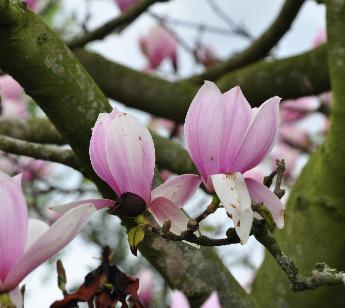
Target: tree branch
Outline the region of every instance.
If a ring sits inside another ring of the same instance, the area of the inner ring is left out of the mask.
[[[94,30],[86,33],[82,36],[73,40],[67,44],[70,49],[74,49],[85,45],[90,42],[97,40],[101,40],[108,35],[114,32],[120,33],[123,30],[150,7],[152,4],[159,2],[164,2],[161,0],[141,0],[135,5],[131,7],[125,12],[119,16],[105,23],[105,24]]]
[[[80,167],[77,162],[76,158],[72,150],[68,149],[64,149],[60,147],[52,145],[45,145],[28,142],[5,136],[0,135],[0,150],[7,152],[12,154],[21,155],[32,157],[38,159],[45,160],[62,164],[66,165],[79,171]]]
[[[84,50],[77,50],[76,55],[107,96],[134,108],[140,109],[160,117],[171,119],[182,124],[189,106],[199,87],[184,81],[175,83],[131,69],[108,60],[98,54]],[[270,97],[278,95],[285,99],[295,98],[310,95],[315,95],[330,89],[327,61],[326,45],[300,55],[279,60],[259,62],[225,75],[216,82],[223,92],[236,85],[240,85],[242,90],[253,107],[258,106]],[[136,91],[132,91],[135,84]],[[116,78],[117,82],[112,81]]]
[[[205,80],[215,80],[226,73],[234,70],[262,59],[267,56],[270,51],[280,40],[289,29],[290,29],[291,25],[305,0],[286,0],[279,14],[267,30],[247,48],[226,61],[213,66],[200,75],[187,79],[195,83],[201,83]]]

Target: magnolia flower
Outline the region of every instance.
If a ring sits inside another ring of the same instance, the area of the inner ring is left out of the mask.
[[[122,13],[126,11],[131,7],[137,3],[139,1],[137,0],[115,0],[115,1],[119,8]]]
[[[200,177],[190,174],[178,176],[167,181],[151,191],[155,162],[155,152],[152,138],[147,128],[139,123],[137,119],[131,115],[114,110],[111,114],[100,114],[93,129],[90,144],[90,157],[93,168],[99,177],[105,181],[115,192],[119,198],[116,204],[120,207],[126,207],[129,214],[134,217],[139,214],[147,207],[160,226],[168,219],[172,222],[171,231],[178,234],[187,229],[188,218],[180,208],[185,204],[194,193],[200,184]]]
[[[149,65],[148,69],[154,70],[160,65],[162,61],[166,59],[170,59],[175,70],[177,69],[177,50],[176,41],[174,37],[167,30],[160,26],[154,26],[147,35],[141,37],[139,41],[140,47],[143,54],[147,57],[149,61]]]
[[[317,33],[313,39],[313,47],[317,47],[321,45],[327,41],[327,34],[325,29],[324,28],[320,28]]]
[[[23,89],[22,88],[17,81],[14,80],[11,76],[7,75],[0,77],[0,97],[1,95],[2,99],[19,100],[23,93]]]
[[[0,281],[0,293],[8,291],[12,302],[21,308],[21,293],[18,287],[19,283],[34,269],[54,255],[65,246],[78,234],[93,212],[97,209],[106,206],[110,206],[113,202],[110,200],[88,200],[76,202],[79,206],[67,212],[50,227],[43,222],[35,219],[28,219],[28,212],[27,207],[21,187],[21,174],[12,178],[4,173],[0,172]]]
[[[280,201],[267,187],[251,178],[242,176],[245,172],[257,166],[270,151],[277,134],[279,118],[279,97],[270,98],[258,108],[252,109],[243,95],[239,86],[233,88],[226,93],[222,94],[214,83],[206,82],[198,92],[192,102],[187,114],[184,128],[187,147],[193,161],[198,169],[207,188],[211,192],[216,192],[221,202],[233,220],[236,231],[242,243],[246,243],[250,233],[254,214],[251,207],[251,200],[258,202],[264,202],[265,206],[271,211],[274,221],[278,228],[282,228],[284,223],[284,206]]]
[[[170,308],[190,308],[189,302],[188,301],[186,297],[181,291],[175,290],[174,290],[171,295],[171,301]],[[217,292],[212,292],[208,299],[202,304],[200,308],[221,308],[219,301]]]
[[[139,272],[138,276],[139,280],[139,285],[138,296],[141,302],[144,306],[145,307],[150,307],[153,303],[153,295],[154,283],[154,279],[153,275],[151,271],[147,269],[143,269]]]
[[[280,113],[282,122],[291,122],[299,120],[304,118],[309,114],[314,111],[315,111],[318,106],[318,103],[316,99],[312,97],[302,97],[297,99],[284,101],[282,104],[281,111]]]

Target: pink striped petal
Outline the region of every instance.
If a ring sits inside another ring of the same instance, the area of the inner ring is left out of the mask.
[[[19,178],[13,179],[0,171],[0,280],[4,281],[7,275],[13,266],[23,254],[27,235],[27,223],[28,217],[27,206],[20,186],[18,182]]]
[[[111,122],[114,118],[118,112],[115,108],[110,114],[103,113],[99,115],[92,132],[90,143],[89,152],[91,163],[97,175],[103,180],[118,194],[120,192],[116,183],[112,176],[107,162],[105,148],[105,138],[107,130]]]
[[[10,290],[16,287],[22,279],[37,267],[54,255],[67,245],[80,231],[87,222],[89,218],[97,209],[91,204],[86,204],[72,209],[61,217],[34,243],[30,247],[19,260],[15,267],[10,272],[6,278],[4,285],[7,290]]]
[[[159,197],[164,197],[168,199],[173,202],[176,206],[181,207],[193,196],[200,184],[201,180],[199,176],[192,174],[186,174],[178,176],[168,180],[158,187],[151,191],[151,201]]]
[[[55,212],[60,214],[64,214],[70,210],[76,207],[78,207],[87,204],[91,204],[98,210],[105,208],[108,208],[114,205],[115,201],[108,199],[85,199],[87,200],[82,200],[76,201],[61,205],[53,206],[49,206],[49,209],[53,210]]]
[[[239,171],[231,168],[235,164],[234,160],[243,140],[243,139],[251,121],[252,115],[251,107],[242,92],[239,86],[237,86],[223,94],[223,102],[225,109],[225,116],[223,129],[221,142],[220,159],[220,172],[229,173]]]
[[[187,230],[187,226],[189,219],[187,215],[180,208],[167,198],[162,197],[158,197],[149,205],[149,209],[158,224],[161,226],[163,225],[165,221],[170,220],[172,222],[170,231],[178,235],[183,231]]]
[[[229,175],[222,174],[212,175],[212,180],[216,193],[227,212],[232,218],[234,223],[235,230],[241,241],[241,244],[245,244],[249,237],[252,225],[254,214],[251,208],[251,201],[249,193],[244,179],[242,174],[238,173],[228,174]]]
[[[208,298],[202,305],[200,308],[221,308],[221,304],[220,306],[218,295],[217,292],[212,292],[210,296]]]
[[[243,173],[259,164],[265,156],[265,155],[269,153],[272,147],[278,132],[279,116],[279,105],[280,97],[273,97],[265,102],[258,110],[255,117],[249,127],[247,131],[233,165],[232,169]]]
[[[211,82],[205,82],[196,95],[193,100],[187,114],[184,127],[184,130],[186,142],[189,152],[205,183],[209,185],[209,189],[212,190],[212,184],[209,178],[210,175],[219,173],[219,160],[221,140],[221,133],[223,128],[224,106],[221,92],[219,90],[215,84]]]
[[[139,123],[136,118],[126,113],[118,113],[110,125],[107,131],[105,142],[106,155],[108,164],[114,179],[118,185],[119,191],[118,195],[129,192],[133,193],[139,196],[148,204],[150,200],[151,187],[154,170],[155,160],[155,152],[152,138],[146,127]]]
[[[253,201],[258,202],[263,202],[268,209],[271,213],[276,226],[280,229],[284,227],[285,206],[275,194],[271,191],[264,185],[251,178],[247,178],[245,179],[250,196]]]
[[[40,220],[36,219],[29,219],[28,222],[28,230],[25,248],[25,251],[29,249],[32,245],[34,243],[49,229],[49,225],[46,223]]]

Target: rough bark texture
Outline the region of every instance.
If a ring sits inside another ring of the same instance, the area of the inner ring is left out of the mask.
[[[345,227],[345,145],[344,141],[345,119],[345,43],[344,39],[345,23],[345,0],[329,0],[327,6],[328,39],[328,54],[333,100],[331,119],[332,123],[326,142],[314,153],[294,187],[287,205],[287,224],[284,230],[280,232],[278,239],[286,253],[293,258],[304,273],[308,273],[316,262],[322,261],[339,270],[345,270],[345,240],[344,235]],[[253,293],[260,307],[345,307],[345,291],[343,286],[329,288],[325,287],[316,290],[293,294],[280,270],[270,256],[267,257],[257,277]]]
[[[89,159],[88,151],[91,129],[94,124],[99,113],[111,110],[106,98],[95,83],[72,53],[56,35],[37,16],[26,10],[19,1],[0,0],[0,68],[11,75],[24,86],[26,93],[33,97],[47,115],[64,138],[71,146],[77,156],[80,163],[101,190],[106,197],[114,196],[95,175],[92,170]],[[224,307],[254,307],[252,300],[243,290],[225,267],[213,250],[207,249],[196,250],[184,244],[169,243],[158,237],[148,237],[142,246],[142,251],[149,261],[156,265],[158,270],[167,280],[172,288],[180,288],[190,299],[193,307],[198,307],[209,295],[214,290],[218,290],[221,302]],[[128,89],[132,90],[135,84],[128,84]],[[212,284],[206,282],[212,280]]]

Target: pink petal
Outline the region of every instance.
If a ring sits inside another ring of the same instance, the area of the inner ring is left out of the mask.
[[[221,304],[220,306],[218,295],[217,292],[212,292],[208,299],[204,302],[200,308],[221,308]]]
[[[98,118],[92,131],[92,134],[90,142],[89,153],[91,161],[93,168],[99,177],[105,181],[118,195],[120,192],[116,183],[112,176],[107,162],[105,148],[105,136],[111,122],[114,118],[118,112],[115,108],[110,114],[101,113]]]
[[[121,12],[122,12],[122,13],[126,11],[131,7],[136,4],[137,1],[138,3],[138,0],[115,0],[115,1],[119,7]]]
[[[178,290],[174,290],[171,294],[171,301],[170,308],[190,308],[190,306],[188,301],[186,297],[182,292]]]
[[[153,303],[153,296],[154,282],[154,278],[153,274],[150,270],[146,269],[144,269],[139,272],[138,276],[139,280],[139,285],[138,296],[144,307],[150,307]]]
[[[152,138],[146,127],[139,123],[136,118],[126,113],[118,113],[108,128],[105,141],[105,145],[107,160],[110,169],[114,179],[118,185],[119,191],[118,195],[128,192],[134,193],[142,198],[148,204],[150,200],[150,194],[155,162],[155,152]]]
[[[108,208],[114,205],[114,201],[109,199],[85,199],[87,200],[82,200],[76,201],[61,205],[53,206],[51,206],[48,208],[60,214],[64,214],[70,210],[74,208],[79,207],[86,204],[91,204],[98,210],[105,208]]]
[[[20,289],[18,287],[16,288],[10,292],[9,291],[9,296],[12,303],[13,304],[18,308],[22,308],[23,306],[23,297]]]
[[[149,209],[158,224],[161,226],[163,225],[165,221],[170,220],[172,224],[170,231],[178,235],[183,231],[187,230],[187,226],[189,219],[187,215],[180,208],[167,198],[162,197],[158,197],[149,205]]]
[[[25,248],[25,250],[28,250],[32,245],[34,243],[49,229],[49,225],[44,222],[37,219],[29,219],[28,222],[28,230],[26,243]]]
[[[223,99],[221,93],[215,84],[211,82],[205,82],[196,95],[193,100],[187,114],[184,127],[185,137],[189,153],[205,182],[209,187],[209,189],[212,189],[212,184],[209,178],[210,175],[219,173],[219,160],[221,140],[221,133],[223,128],[224,108]]]
[[[61,217],[34,243],[30,247],[19,260],[15,267],[10,272],[6,278],[4,285],[8,290],[15,288],[20,282],[27,275],[37,267],[54,255],[67,245],[80,231],[87,222],[89,218],[97,209],[91,204],[86,204],[72,209]]]
[[[250,105],[244,96],[239,86],[237,86],[223,94],[223,102],[225,109],[225,117],[223,130],[222,134],[220,156],[220,172],[228,173],[234,171],[234,172],[238,171],[231,168],[235,163],[234,160],[239,149],[252,118],[252,113]]]
[[[168,199],[173,202],[176,206],[181,207],[192,197],[198,188],[201,182],[201,180],[199,176],[192,174],[186,174],[178,176],[168,180],[158,187],[151,191],[151,201],[159,197],[164,197]]]
[[[232,168],[233,169],[242,173],[254,167],[260,163],[265,156],[265,155],[269,153],[277,136],[279,120],[279,105],[280,97],[273,97],[265,102],[259,109],[255,117],[249,127],[244,138]]]
[[[13,179],[0,171],[0,200],[1,198],[0,207],[0,280],[4,281],[8,273],[16,262],[23,255],[27,234],[27,225],[28,215],[26,202],[20,186],[18,182],[19,178]]]
[[[258,202],[263,202],[268,209],[271,213],[276,226],[280,229],[284,227],[284,221],[285,205],[281,202],[277,196],[264,185],[251,178],[247,178],[245,179],[250,196],[253,201]]]

